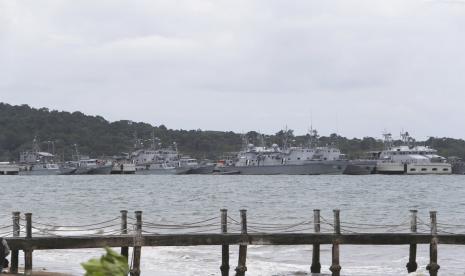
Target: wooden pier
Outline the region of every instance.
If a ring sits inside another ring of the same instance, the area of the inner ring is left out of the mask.
[[[14,164],[10,164],[6,162],[0,162],[0,175],[18,175],[19,173],[19,166],[18,166]]]
[[[333,220],[328,220],[320,216],[320,210],[313,210],[313,219],[293,224],[250,223],[247,225],[247,210],[240,210],[240,219],[236,220],[229,216],[226,209],[222,209],[219,216],[201,221],[178,224],[161,224],[142,221],[142,211],[136,211],[133,217],[128,216],[128,212],[124,210],[114,219],[89,225],[77,226],[60,226],[38,222],[33,225],[32,214],[28,213],[21,216],[19,212],[13,212],[12,237],[5,237],[11,249],[11,273],[18,273],[18,251],[24,251],[25,275],[32,275],[33,253],[42,250],[77,249],[90,248],[121,247],[121,254],[132,260],[131,275],[136,276],[140,275],[141,252],[144,247],[217,245],[222,253],[222,260],[217,262],[222,276],[233,275],[229,263],[229,251],[231,245],[238,245],[238,263],[234,270],[234,276],[242,276],[247,274],[247,246],[252,245],[274,245],[278,246],[299,245],[313,245],[313,252],[309,259],[309,270],[313,273],[321,273],[320,245],[332,245],[332,255],[330,269],[333,276],[341,275],[342,268],[340,262],[341,247],[345,245],[408,245],[405,250],[410,259],[406,265],[406,272],[413,272],[417,270],[416,251],[418,244],[430,244],[430,261],[426,268],[430,275],[437,275],[440,268],[438,258],[438,244],[465,245],[465,234],[453,234],[441,229],[449,229],[459,226],[450,224],[438,224],[436,211],[431,211],[428,224],[418,219],[416,210],[411,210],[409,221],[398,225],[392,225],[353,223],[341,223],[340,210],[333,210]],[[120,228],[101,235],[64,236],[50,233],[45,227],[56,229],[81,227],[80,230],[84,231],[114,227],[116,224]],[[363,230],[376,229],[390,230],[390,232],[376,232],[356,233],[357,228]],[[407,232],[391,232],[403,226],[407,228]],[[25,236],[20,236],[20,226],[25,228]],[[428,232],[418,232],[420,226]],[[129,248],[133,248],[132,255],[129,256]],[[180,231],[186,233],[162,233]],[[218,233],[210,233],[216,229]],[[232,232],[227,226],[232,226]],[[7,227],[0,227],[2,231]],[[37,235],[33,235],[33,229]]]

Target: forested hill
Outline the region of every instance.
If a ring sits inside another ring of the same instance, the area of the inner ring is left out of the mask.
[[[163,145],[167,146],[176,142],[181,153],[201,158],[213,158],[219,156],[224,152],[237,151],[241,146],[241,136],[232,132],[207,131],[195,130],[171,130],[162,125],[154,127],[146,123],[139,123],[126,120],[114,122],[110,122],[99,116],[89,116],[79,112],[60,112],[44,108],[38,109],[32,108],[26,105],[16,106],[0,103],[0,161],[17,160],[21,151],[28,150],[32,147],[32,142],[35,136],[41,141],[40,145],[42,150],[47,150],[49,146],[48,141],[55,141],[55,151],[58,156],[70,159],[74,151],[73,145],[77,144],[80,152],[95,157],[117,155],[123,152],[129,153],[134,149],[135,137],[139,138],[147,144],[152,144],[148,141],[153,135],[158,138]]]
[[[32,141],[36,136],[43,151],[50,151],[51,143],[48,141],[54,141],[56,155],[62,158],[70,159],[73,153],[73,145],[77,144],[81,153],[95,157],[117,155],[124,152],[129,153],[134,149],[135,137],[149,145],[153,136],[158,138],[162,145],[169,146],[176,142],[181,153],[198,158],[217,159],[228,153],[239,151],[242,144],[241,135],[233,132],[190,130],[172,130],[162,125],[158,126],[126,120],[110,122],[99,116],[89,116],[79,112],[61,112],[44,108],[38,109],[32,108],[26,105],[16,106],[0,103],[0,161],[17,161],[20,151],[29,150],[32,146]],[[383,149],[383,142],[378,139],[367,137],[361,139],[355,138],[350,139],[333,134],[328,137],[319,137],[319,143],[323,145],[334,144],[350,157],[355,158],[367,151]],[[439,150],[440,154],[447,156],[457,156],[465,158],[465,141],[460,139],[444,138],[431,138],[423,143]],[[280,145],[285,135],[282,130],[273,135],[268,135],[263,138],[267,144],[276,143]],[[308,136],[294,136],[290,129],[287,136],[293,145],[300,145],[306,143]],[[250,131],[247,135],[252,143],[258,144],[258,133]]]

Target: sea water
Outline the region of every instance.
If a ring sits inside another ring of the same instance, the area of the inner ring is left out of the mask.
[[[202,175],[168,176],[110,175],[103,176],[0,176],[0,186],[3,195],[0,201],[0,226],[11,225],[11,211],[33,212],[33,224],[39,228],[48,226],[35,224],[34,222],[57,225],[85,225],[115,219],[113,227],[119,229],[119,211],[125,209],[129,211],[129,217],[134,217],[133,212],[137,210],[143,211],[143,221],[158,224],[180,224],[218,217],[222,208],[227,208],[230,217],[239,221],[239,209],[247,209],[248,222],[290,224],[312,220],[314,209],[320,209],[323,220],[332,221],[332,209],[340,209],[342,224],[356,223],[400,226],[394,229],[374,229],[378,231],[408,231],[409,209],[417,209],[420,222],[428,222],[430,209],[438,211],[438,223],[459,225],[448,232],[465,233],[465,176],[387,176],[378,175],[358,176],[236,176]],[[197,247],[170,247],[142,248],[142,275],[220,275],[221,251],[220,246],[201,246]],[[405,266],[408,261],[408,245],[398,246],[361,246],[341,245],[340,252],[341,257],[342,275],[407,275]],[[247,258],[247,275],[310,275],[312,245],[296,246],[249,246]],[[34,268],[80,275],[84,274],[79,264],[102,254],[102,249],[82,249],[76,250],[34,251]],[[464,275],[465,246],[449,246],[440,244],[438,262],[441,266],[440,275]],[[417,256],[419,270],[415,275],[427,275],[425,268],[428,262],[428,245],[419,245]],[[331,261],[331,245],[321,245],[322,273],[328,274]],[[68,232],[59,232],[60,227],[48,229],[52,232],[66,235],[89,234],[98,234],[98,231],[80,232],[67,228]],[[238,246],[230,246],[232,272],[237,264]],[[365,229],[347,228],[347,231],[368,231]]]

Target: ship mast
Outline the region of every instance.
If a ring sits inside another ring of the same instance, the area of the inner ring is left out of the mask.
[[[385,131],[382,134],[382,135],[384,139],[384,145],[386,150],[390,150],[388,149],[392,148],[392,134]]]

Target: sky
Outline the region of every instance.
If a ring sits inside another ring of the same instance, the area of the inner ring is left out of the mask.
[[[385,130],[397,136],[403,129],[419,140],[431,136],[465,138],[465,0],[431,0],[425,1],[403,0],[368,1],[342,0],[262,0],[133,0],[129,1],[107,0],[96,1],[84,0],[0,0],[0,101],[12,104],[25,104],[59,110],[78,111],[92,115],[100,115],[111,121],[126,119],[181,129],[230,130],[240,132],[254,130],[273,134],[286,126],[303,135],[312,124],[323,135],[335,132],[348,137],[380,137]]]

